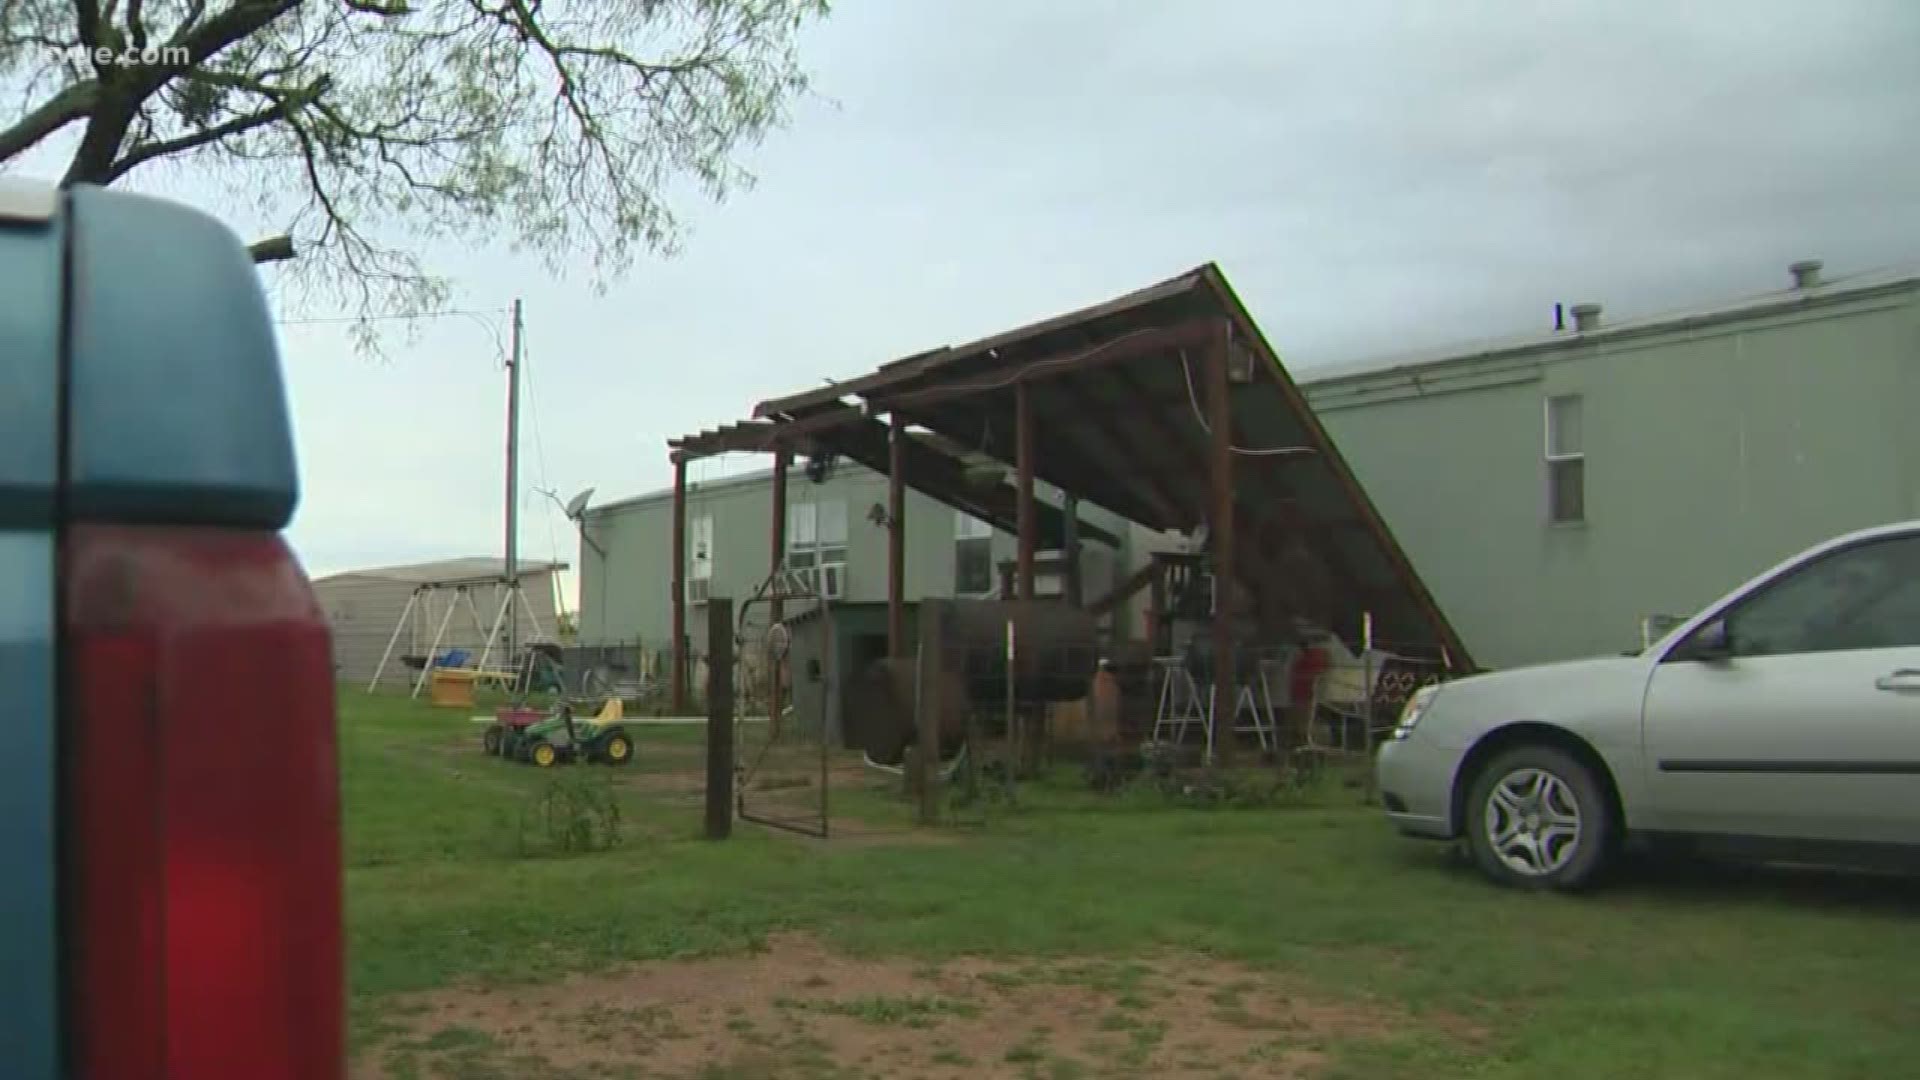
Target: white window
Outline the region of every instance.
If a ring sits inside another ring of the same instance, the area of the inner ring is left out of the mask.
[[[692,519],[688,542],[688,560],[687,601],[691,603],[703,603],[710,597],[714,566],[714,521],[712,515],[703,515]]]
[[[845,587],[848,535],[847,507],[844,499],[826,502],[797,504],[789,507],[787,527],[787,546],[786,565],[804,585],[830,598],[836,598],[843,594]]]
[[[954,594],[962,597],[990,595],[993,591],[992,546],[993,529],[990,524],[967,513],[955,511],[955,571]]]
[[[1548,520],[1552,523],[1575,523],[1585,521],[1585,467],[1582,398],[1577,394],[1547,397],[1545,412],[1545,448]]]

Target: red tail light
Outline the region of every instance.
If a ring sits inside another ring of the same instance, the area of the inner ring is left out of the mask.
[[[340,849],[332,668],[326,627],[303,573],[278,535],[229,529],[74,525],[65,549],[64,781],[70,1054],[76,1076],[106,1080],[273,1080],[338,1079],[344,1072]]]

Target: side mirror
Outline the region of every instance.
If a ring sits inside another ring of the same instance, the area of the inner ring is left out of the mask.
[[[1698,629],[1684,646],[1680,658],[1708,662],[1720,662],[1732,659],[1734,652],[1730,633],[1725,619],[1717,619]]]

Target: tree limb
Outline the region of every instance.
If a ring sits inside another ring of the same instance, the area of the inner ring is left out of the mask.
[[[254,263],[261,264],[294,259],[297,254],[292,238],[286,235],[256,241],[247,248]]]
[[[75,0],[74,4],[79,40],[91,54],[100,43],[99,34],[101,23],[101,14],[96,0]]]
[[[0,161],[6,161],[29,149],[51,134],[89,114],[98,100],[99,83],[90,79],[66,87],[0,134]]]

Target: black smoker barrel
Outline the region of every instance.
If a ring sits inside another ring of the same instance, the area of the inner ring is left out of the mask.
[[[943,752],[955,748],[963,737],[968,710],[997,715],[1006,699],[1008,678],[1007,629],[1011,620],[1015,639],[1016,666],[1012,674],[1014,699],[1021,709],[1085,698],[1100,659],[1096,618],[1061,601],[1006,601],[964,600],[951,602],[952,617],[944,629],[942,733]],[[916,736],[914,660],[878,660],[859,675],[848,691],[850,739],[877,762],[896,764]]]

